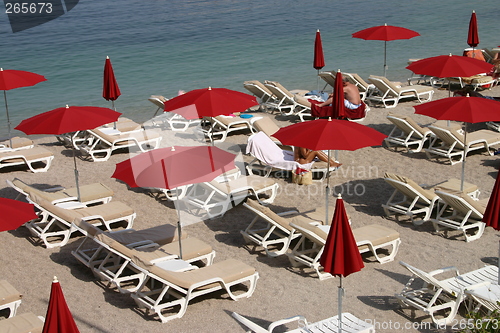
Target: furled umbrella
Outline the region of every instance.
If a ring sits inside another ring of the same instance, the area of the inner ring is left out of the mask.
[[[465,97],[461,96],[457,97],[450,97],[414,106],[416,113],[432,117],[438,120],[449,120],[465,122],[464,143],[467,139],[467,123],[475,123],[491,121],[500,121],[500,102],[490,99],[479,97],[470,97],[468,95]],[[465,149],[463,153],[464,154],[462,166],[461,189],[463,189],[466,158],[467,150]]]
[[[79,333],[79,330],[76,324],[69,308],[67,304],[60,284],[55,275],[52,284],[49,302],[42,333]]]
[[[0,198],[0,210],[3,212],[0,216],[0,232],[5,231],[12,230],[16,229],[28,221],[38,218],[34,210],[34,205],[32,204],[6,198]]]
[[[472,52],[473,58],[474,56],[474,47],[476,47],[479,43],[480,42],[478,34],[478,30],[476,14],[474,10],[473,10],[470,18],[468,34],[467,43],[473,49]]]
[[[317,79],[318,91],[319,89],[319,72],[325,65],[321,36],[319,28],[316,32],[314,47],[314,51],[313,68],[317,69],[318,75]]]
[[[132,187],[147,187],[167,189],[173,190],[181,186],[211,181],[221,174],[235,168],[234,160],[235,155],[213,146],[177,146],[162,148],[140,154],[117,164],[114,173],[112,177],[123,181]],[[176,205],[178,216],[178,223],[179,240],[182,239],[181,230],[180,208],[176,201]],[[182,248],[181,241],[179,241],[180,251],[181,259],[182,257]]]
[[[279,140],[282,144],[298,147],[302,147],[314,150],[346,150],[353,151],[364,147],[381,145],[383,141],[387,136],[374,129],[358,123],[346,120],[334,119],[318,119],[310,121],[293,124],[279,129],[273,136]],[[329,180],[329,179],[327,177],[326,210],[326,222],[328,219]]]
[[[500,172],[498,172],[497,175],[494,186],[491,193],[488,203],[483,216],[482,222],[496,230],[500,232]],[[498,265],[500,270],[500,242],[499,245],[499,252]],[[500,274],[498,280],[500,285]]]
[[[419,36],[421,35],[417,32],[406,28],[395,26],[391,26],[386,24],[382,26],[376,26],[362,30],[352,34],[352,37],[367,40],[380,40],[384,41],[384,76],[386,76],[387,67],[386,56],[386,49],[387,41],[409,39]]]
[[[340,194],[339,193],[336,203],[336,207],[328,235],[320,261],[324,271],[340,278],[338,290],[338,304],[339,332],[342,332],[342,299],[344,292],[342,284],[342,278],[359,271],[364,267],[364,264],[349,223],[344,204]]]
[[[36,134],[59,135],[66,133],[81,131],[96,128],[96,127],[116,121],[121,114],[108,108],[88,106],[70,106],[66,105],[66,107],[57,108],[34,116],[24,120],[15,128],[29,135]],[[80,193],[78,179],[78,172],[75,153],[75,147],[72,146],[73,154],[75,179],[78,195],[78,199],[80,199]]]
[[[345,111],[344,100],[345,100],[344,93],[343,81],[342,74],[339,68],[336,74],[335,82],[332,99],[332,105],[333,109],[332,118],[337,119],[343,119],[347,118]]]
[[[121,94],[118,84],[115,77],[113,68],[110,60],[107,55],[105,62],[103,78],[103,91],[102,95],[104,99],[112,101],[112,109],[116,111],[114,104],[114,102]]]
[[[2,68],[0,68],[0,90],[4,90],[4,97],[6,112],[8,129],[8,133],[10,142],[10,146],[12,147],[11,134],[11,125],[8,107],[6,91],[9,90],[18,88],[23,87],[33,86],[39,83],[47,80],[44,76],[34,73],[25,71],[15,70],[5,70]]]

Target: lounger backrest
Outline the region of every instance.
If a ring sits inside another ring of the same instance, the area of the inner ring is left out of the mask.
[[[327,237],[327,233],[315,225],[311,224],[316,221],[314,221],[302,216],[297,216],[292,219],[291,226],[310,240],[319,245],[324,246],[326,242]]]
[[[110,237],[109,236],[106,232],[102,232],[102,233],[97,234],[95,238],[96,240],[117,253],[121,254],[122,256],[127,258],[130,259],[132,258],[134,254],[133,249],[131,249]]]
[[[284,98],[284,97],[288,99],[289,101],[293,100],[293,94],[291,93],[279,83],[274,81],[265,81],[266,85],[267,88],[275,95],[280,99]]]
[[[473,199],[468,195],[462,192],[454,191],[450,190],[445,192],[443,191],[436,191],[436,194],[445,202],[463,215],[467,215],[471,210],[472,212],[470,216],[472,218],[481,220],[485,211],[486,207],[479,202]]]
[[[388,96],[397,97],[399,93],[399,89],[388,80],[384,77],[376,76],[374,76],[373,75],[369,77],[369,81],[375,85],[377,89],[378,89],[385,94],[387,91],[388,95]]]
[[[4,151],[0,152],[0,158],[4,160],[10,158],[14,159],[15,158],[20,158],[24,157],[29,161],[41,158],[45,158],[53,156],[52,152],[42,147],[33,147],[35,148],[26,149],[11,151]]]
[[[365,92],[368,90],[369,84],[365,81],[356,73],[350,73],[342,72],[342,76],[347,78],[352,84],[356,85],[361,92]]]
[[[425,137],[427,133],[426,132],[423,128],[414,121],[411,117],[405,116],[389,113],[386,118],[390,121],[401,130],[405,133],[409,135],[412,131],[414,133],[421,138]]]
[[[101,230],[95,226],[93,224],[89,223],[81,218],[78,218],[73,221],[73,224],[83,232],[86,236],[95,237],[99,234],[103,232]]]
[[[455,296],[455,292],[446,284],[441,282],[429,274],[402,261],[398,262],[404,267],[410,271],[413,275],[421,279],[425,282],[429,284],[438,288],[440,288],[449,293]]]
[[[326,71],[328,72],[320,72],[319,75],[324,81],[332,87],[334,87],[335,83],[335,74],[332,72]]]
[[[72,223],[76,219],[83,217],[79,212],[80,210],[65,209],[52,204],[52,203],[42,197],[41,197],[36,194],[31,194],[30,198],[34,203],[51,214],[68,223]]]
[[[244,206],[263,218],[267,221],[273,224],[278,225],[287,230],[291,231],[294,229],[290,225],[288,220],[280,216],[267,207],[260,204],[254,200],[248,198],[245,204],[244,202]]]
[[[269,97],[273,94],[272,93],[266,86],[259,81],[257,80],[252,80],[248,81],[244,81],[244,87],[248,90],[254,95],[259,98]]]
[[[255,120],[252,124],[254,128],[258,131],[261,131],[265,133],[269,136],[271,136],[277,132],[280,128],[271,118],[267,117],[262,117],[262,118]]]
[[[61,193],[53,192],[48,192],[40,190],[37,189],[25,183],[16,177],[11,183],[14,187],[15,188],[20,190],[25,194],[29,196],[35,195],[46,200],[50,202],[60,199],[66,195],[61,195]]]
[[[294,101],[303,106],[306,107],[310,108],[311,106],[311,102],[306,98],[298,95],[294,95],[293,100],[294,98]]]
[[[450,146],[454,145],[458,148],[464,148],[463,139],[463,135],[462,135],[457,131],[459,130],[449,130],[444,128],[433,126],[429,126],[429,129],[441,140],[447,145]]]
[[[418,196],[421,200],[429,202],[436,198],[436,194],[430,190],[426,190],[409,178],[391,173],[386,172],[384,176],[384,180],[401,192],[406,196],[410,198],[414,198]]]

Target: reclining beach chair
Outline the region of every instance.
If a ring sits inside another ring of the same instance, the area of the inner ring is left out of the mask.
[[[357,87],[359,91],[361,100],[364,101],[366,97],[375,87],[373,84],[369,84],[364,80],[356,73],[350,73],[342,72],[342,76]],[[336,71],[326,71],[324,72],[320,72],[319,75],[326,83],[326,84],[331,86],[332,90],[335,85]]]
[[[163,96],[159,95],[152,95],[147,99],[158,107],[151,121],[153,125],[157,127],[166,124],[168,124],[171,130],[176,131],[185,131],[192,125],[199,125],[202,119],[186,119],[180,115],[173,112],[163,112],[165,106],[164,102],[169,100]],[[157,115],[159,111],[163,111],[158,116]]]
[[[39,214],[40,218],[36,220],[28,221],[25,225],[33,236],[43,242],[47,248],[51,248],[59,246],[64,246],[69,240],[72,233],[76,231],[72,226],[72,223],[75,219],[82,218],[95,225],[104,227],[107,230],[112,230],[115,225],[126,228],[131,228],[136,215],[132,208],[119,201],[112,201],[108,203],[89,207],[73,202],[58,204],[64,207],[55,205],[35,195],[30,195],[31,202],[40,210]],[[74,209],[62,208],[68,206]]]
[[[34,148],[34,142],[31,140],[27,138],[19,137],[12,137],[11,139],[3,140],[5,141],[0,141],[0,151],[10,151],[17,150]]]
[[[437,190],[436,193],[444,204],[441,207],[438,211],[436,218],[431,220],[436,231],[449,230],[457,230],[462,232],[467,242],[475,240],[481,237],[485,228],[485,224],[482,220],[489,198],[481,200],[474,199],[462,192],[456,191],[448,191],[446,192]]]
[[[210,127],[205,133],[211,141],[216,142],[222,142],[226,139],[228,134],[236,131],[241,132],[241,131],[253,133],[254,129],[251,122],[255,118],[259,118],[261,117],[242,118],[238,116],[227,116],[221,115],[221,116],[205,118],[210,123]]]
[[[323,271],[319,261],[323,252],[329,230],[329,226],[324,226],[306,217],[299,216],[292,219],[290,225],[301,237],[298,243],[286,254],[294,267],[306,266],[310,268],[314,269],[320,280],[332,277],[332,275]],[[370,252],[375,257],[377,261],[383,264],[394,260],[399,248],[401,242],[398,231],[377,224],[373,224],[357,228],[352,230],[355,239],[360,253]],[[381,249],[388,250],[390,254],[382,255],[377,251]]]
[[[280,172],[276,176],[286,175],[292,170],[299,168],[310,170],[313,172],[313,176],[318,177],[323,181],[327,176],[328,166],[326,162],[320,161],[314,162],[304,165],[300,164],[294,160],[294,155],[293,151],[282,149],[263,132],[259,132],[252,135],[248,138],[248,143],[246,149],[246,153],[251,155],[255,158],[247,164],[246,169],[250,175],[258,174],[269,177],[272,172]],[[329,171],[334,171],[337,169],[331,167]]]
[[[476,150],[485,149],[489,155],[493,156],[494,151],[491,147],[500,144],[500,133],[489,130],[480,130],[466,134],[466,141],[462,130],[455,129],[451,129],[435,126],[429,126],[429,128],[439,140],[434,140],[428,148],[423,148],[428,158],[437,157],[444,157],[449,159],[451,165],[464,161],[464,155]]]
[[[297,100],[294,98],[296,94],[306,93],[308,91],[295,91],[298,93],[295,94],[284,87],[278,82],[272,81],[265,81],[264,84],[273,94],[273,95],[278,101],[276,107],[282,115],[288,116],[292,115],[296,115],[300,116],[301,113],[306,112],[310,112],[310,104],[308,108],[307,104],[302,100]]]
[[[13,333],[27,333],[25,332],[34,333],[42,333],[45,319],[41,316],[37,316],[30,312],[20,314],[10,318],[4,320],[0,320],[0,332]]]
[[[210,182],[196,184],[192,187],[181,201],[191,213],[198,215],[203,210],[211,219],[222,215],[229,209],[240,203],[249,196],[255,197],[261,203],[272,203],[277,195],[278,183],[271,179],[255,175],[243,176],[237,179],[219,183],[216,179]],[[264,194],[268,197],[263,197]]]
[[[386,117],[394,126],[388,137],[383,140],[388,147],[397,146],[405,147],[408,152],[413,153],[420,152],[426,142],[431,142],[435,137],[434,133],[430,129],[422,127],[414,121],[411,117],[398,115],[390,113]]]
[[[251,296],[254,292],[259,275],[254,268],[236,259],[230,259],[201,268],[180,272],[166,270],[154,265],[149,267],[147,277],[136,292],[131,295],[139,307],[155,312],[163,323],[167,322],[173,319],[182,317],[186,311],[189,303],[194,298],[223,290],[234,300]]]
[[[294,232],[294,229],[290,226],[291,218],[285,216],[299,214],[297,210],[278,213],[273,212],[270,208],[266,207],[251,199],[247,199],[243,206],[253,212],[255,216],[245,230],[240,231],[244,239],[247,244],[252,243],[263,248],[268,257],[275,257],[284,254],[293,240],[301,235]]]
[[[482,282],[488,282],[497,283],[498,279],[498,267],[494,266],[487,266],[464,274],[460,274],[457,268],[453,266],[435,270],[427,273],[404,262],[400,261],[400,264],[411,272],[412,276],[400,293],[395,295],[403,307],[411,307],[422,311],[431,316],[432,321],[436,324],[443,325],[448,325],[452,323],[461,303],[463,302],[466,296],[464,290]],[[447,272],[453,272],[455,276],[442,280],[438,280],[436,276]]]
[[[245,81],[243,85],[245,89],[246,89],[254,95],[259,103],[261,109],[265,111],[269,109],[273,109],[277,107],[277,101],[273,94],[264,84],[257,80],[252,80],[248,81]]]
[[[66,189],[62,187],[55,187],[43,190],[38,189],[28,184],[17,178],[15,178],[11,181],[6,179],[7,184],[23,195],[24,195],[27,201],[31,202],[30,197],[33,194],[48,201],[53,204],[56,204],[66,202],[78,201],[77,193],[77,189],[75,188]],[[85,185],[79,187],[80,191],[80,203],[86,206],[95,204],[108,203],[112,198],[114,194],[113,190],[101,183],[95,183],[91,184]]]
[[[4,280],[0,280],[0,311],[7,309],[9,310],[8,318],[15,316],[18,308],[21,304],[22,298],[22,294],[13,287],[8,281]]]
[[[238,322],[247,328],[249,332],[264,333],[272,333],[274,329],[281,326],[285,326],[290,323],[298,321],[295,325],[299,328],[285,331],[291,333],[321,332],[328,333],[339,333],[339,317],[335,316],[313,323],[308,323],[304,316],[299,315],[277,321],[270,324],[267,329],[260,326],[248,319],[234,312],[231,314]],[[341,320],[342,326],[342,333],[375,333],[374,326],[360,319],[347,312],[342,314]]]
[[[52,152],[42,147],[33,147],[35,148],[12,150],[0,150],[0,169],[5,168],[21,165],[26,165],[32,173],[44,172],[48,171],[51,165],[54,156]]]
[[[432,87],[417,85],[413,85],[405,87],[399,87],[384,77],[371,75],[368,80],[376,87],[366,98],[366,100],[376,103],[383,103],[385,108],[393,108],[397,106],[400,100],[412,98],[410,99],[416,98],[420,103],[430,101],[434,93],[434,91]]]
[[[432,186],[420,185],[407,177],[391,173],[386,172],[384,176],[384,180],[395,189],[386,204],[381,204],[387,217],[395,215],[396,220],[399,220],[399,215],[404,215],[408,216],[413,224],[418,226],[430,219],[440,197],[434,191],[440,189],[447,191],[456,191],[460,190],[461,182],[459,179],[451,179]],[[479,196],[479,191],[476,185],[464,183],[464,191],[472,196]],[[417,217],[422,219],[416,219]]]
[[[98,129],[88,130],[89,137],[87,139],[85,143],[78,147],[82,153],[89,156],[93,162],[107,161],[115,150],[134,147],[139,148],[141,152],[145,152],[149,150],[158,148],[162,138],[156,131],[148,130],[143,130],[136,132],[122,134],[118,131],[111,128],[106,129]]]

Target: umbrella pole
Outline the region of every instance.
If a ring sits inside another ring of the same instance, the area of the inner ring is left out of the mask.
[[[386,63],[386,47],[387,41],[384,41],[384,77],[386,77],[387,64]]]
[[[7,119],[8,131],[10,147],[12,148],[11,128],[10,117],[9,118],[8,106],[6,92],[4,89],[4,98],[6,110]]]
[[[328,150],[328,154],[327,171],[327,183],[325,191],[326,192],[325,195],[325,225],[328,225],[329,223],[329,200],[330,190],[329,186],[330,170],[329,162],[330,160],[330,150]]]
[[[74,168],[75,179],[75,183],[76,183],[78,201],[80,201],[81,198],[79,186],[79,173],[77,167],[76,156],[75,149],[74,147],[72,148],[73,152]]]
[[[112,108],[115,112],[116,110],[116,109],[114,105],[114,100],[112,100]],[[117,130],[116,129],[116,120],[114,123],[113,129]]]
[[[180,216],[180,207],[179,209],[176,205],[176,208],[178,216],[178,220],[177,225],[178,233],[179,251],[179,256],[182,261],[183,256],[182,255],[182,246],[181,242],[182,236],[182,230]],[[176,190],[177,198],[179,195],[179,189],[177,186]]]
[[[465,123],[464,128],[464,150],[463,154],[464,154],[463,158],[462,167],[462,173],[461,182],[460,191],[463,191],[464,185],[464,179],[465,169],[467,150],[467,145],[466,141],[467,131],[467,123]]]
[[[317,73],[317,89],[319,93],[319,74],[320,70],[318,68]]]
[[[342,299],[344,294],[344,290],[342,284],[342,275],[340,275],[340,283],[338,289],[338,319],[339,323],[338,330],[339,333],[342,333]]]

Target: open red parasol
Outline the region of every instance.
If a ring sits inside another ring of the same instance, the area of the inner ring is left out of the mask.
[[[454,77],[467,77],[483,73],[489,73],[494,65],[480,60],[468,57],[452,55],[443,55],[422,59],[414,62],[409,65],[406,68],[416,74],[439,77],[439,78]]]
[[[6,198],[0,198],[0,210],[3,212],[0,216],[0,232],[5,231],[12,230],[16,229],[25,223],[31,220],[38,218],[34,210],[34,205],[32,204]]]

